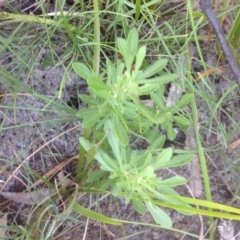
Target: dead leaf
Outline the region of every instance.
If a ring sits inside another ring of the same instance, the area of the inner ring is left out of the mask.
[[[0,220],[0,239],[5,239],[6,236],[5,236],[7,228],[7,215],[5,215],[1,217]]]
[[[78,155],[75,156],[68,159],[66,159],[62,161],[56,165],[51,169],[43,176],[42,177],[42,178],[37,180],[34,184],[33,184],[29,187],[32,188],[38,185],[43,182],[43,179],[47,179],[51,177],[51,176],[55,174],[63,168],[64,166],[73,161],[73,160],[78,158]]]
[[[197,156],[195,156],[193,160],[187,164],[188,169],[191,174],[191,177],[188,184],[191,191],[194,197],[199,197],[202,195],[202,191],[203,187],[202,178],[200,169],[199,160]],[[191,125],[186,135],[185,148],[186,149],[192,149],[196,148],[194,129]]]
[[[38,204],[45,200],[45,199],[49,199],[55,192],[56,191],[51,189],[45,188],[37,190],[30,192],[24,192],[20,193],[12,192],[0,192],[0,196],[1,195],[7,199],[14,202],[26,204]]]
[[[209,69],[206,71],[205,71],[200,74],[203,78],[210,75],[214,73],[220,73],[225,71],[229,69],[224,67],[223,67],[219,67],[217,68],[213,68]],[[195,81],[197,81],[201,80],[201,77],[200,76],[196,78]]]
[[[218,230],[220,234],[222,240],[235,240],[234,234],[234,230],[233,225],[231,221],[228,221],[222,220],[220,225],[218,226]]]
[[[240,139],[237,139],[237,140],[231,143],[228,147],[229,148],[236,148],[240,143]]]
[[[183,92],[183,88],[178,84],[174,82],[172,82],[170,87],[169,90],[167,99],[166,104],[167,107],[174,105],[181,97]]]
[[[61,171],[57,174],[59,181],[59,183],[63,186],[61,187],[66,187],[64,188],[73,186],[76,184],[69,178],[68,178],[65,176],[64,175],[63,171]]]

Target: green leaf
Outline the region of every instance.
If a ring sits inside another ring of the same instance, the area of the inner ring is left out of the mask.
[[[187,130],[187,129],[190,124],[190,122],[186,117],[182,116],[173,116],[173,119],[174,121],[181,129],[182,130],[184,131]]]
[[[91,96],[84,94],[80,94],[79,96],[82,102],[93,105],[96,105],[98,103],[99,105],[99,101],[98,101]]]
[[[133,199],[132,201],[134,209],[140,214],[143,215],[146,213],[146,209],[145,204],[144,205],[141,201]]]
[[[113,184],[113,180],[109,178],[105,179],[102,179],[100,182],[99,190],[100,189],[101,189],[105,190],[110,188]]]
[[[129,51],[128,47],[127,42],[125,39],[121,38],[117,38],[117,41],[118,47],[120,51],[120,52],[122,55],[125,61],[126,62],[127,62],[130,54]]]
[[[160,59],[158,60],[143,71],[140,77],[142,78],[137,80],[140,80],[145,79],[150,77],[159,72],[166,66],[167,62],[167,60],[165,59]]]
[[[154,102],[160,109],[160,110],[165,111],[166,107],[165,108],[164,93],[164,87],[160,87],[156,92],[151,93],[151,98]]]
[[[115,219],[109,218],[99,213],[97,213],[89,209],[83,207],[76,203],[73,206],[73,210],[79,214],[86,217],[91,219],[97,221],[108,224],[121,226],[122,224],[122,223]]]
[[[161,181],[161,185],[171,187],[173,187],[185,184],[186,183],[186,179],[183,177],[179,176],[175,176],[170,178],[169,178]]]
[[[224,211],[233,213],[237,214],[240,214],[240,209],[238,208],[236,208],[222,204],[217,203],[199,199],[186,197],[171,195],[166,195],[168,198],[177,199],[182,202],[193,205],[195,205],[208,208],[211,209]],[[238,218],[233,218],[240,220],[240,216],[238,215]],[[196,208],[192,208],[191,206],[191,210],[196,210]],[[154,203],[157,202],[159,201],[154,201]],[[205,213],[204,215],[206,215]],[[237,216],[236,214],[235,216]]]
[[[240,10],[239,6],[236,10],[236,14],[237,13],[235,17],[234,16],[234,21],[231,26],[231,28],[229,32],[228,36],[227,38],[229,43],[230,41],[232,48],[233,50],[234,48],[234,53],[238,47],[239,49],[240,41]]]
[[[108,135],[107,136],[109,144],[110,145],[112,150],[120,165],[122,165],[121,156],[119,146],[119,142],[117,137],[116,134],[113,123],[109,120],[107,120],[104,127],[105,132],[109,131]]]
[[[124,102],[123,111],[124,115],[128,118],[132,119],[136,119],[138,118],[137,109],[136,105],[131,102],[124,101],[126,102]]]
[[[92,147],[93,146],[88,140],[83,137],[80,137],[79,140],[80,143],[83,148],[87,151],[89,151]]]
[[[107,93],[111,91],[110,87],[105,84],[102,79],[96,76],[93,76],[88,79],[89,88],[90,88],[97,96],[99,92],[107,92]]]
[[[135,0],[135,21],[137,22],[140,16],[141,12],[141,0]]]
[[[160,125],[166,122],[167,118],[166,114],[162,114],[164,115],[158,117],[158,124],[160,124]],[[165,123],[165,125],[166,125],[166,124]]]
[[[151,84],[147,83],[143,85],[139,87],[138,86],[139,92],[140,97],[142,95],[147,95],[157,90],[159,86],[156,84]],[[147,82],[147,80],[144,81]]]
[[[199,208],[187,207],[180,205],[176,204],[172,204],[168,202],[162,202],[154,200],[154,204],[161,205],[159,206],[175,209],[178,211],[191,213],[192,214],[199,214],[205,216],[210,216],[218,218],[234,220],[240,220],[240,216],[238,215],[240,212],[239,208],[235,208],[225,205],[207,201],[203,200],[200,200],[196,199],[177,196],[177,198],[184,202],[199,206],[202,206],[211,209],[217,209],[222,211],[216,211],[206,210]],[[228,212],[232,212],[235,214],[231,214],[222,212],[223,210]],[[176,196],[168,196],[171,197],[176,198]]]
[[[129,48],[129,53],[132,59],[137,55],[138,45],[138,33],[136,29],[137,28],[134,28],[130,30],[128,34],[127,40],[128,50]]]
[[[143,83],[152,84],[165,84],[171,82],[177,78],[178,76],[175,74],[167,74],[157,77],[148,79],[144,79],[137,82],[140,84],[142,83],[145,84]]]
[[[96,111],[86,114],[85,114],[82,124],[84,129],[85,128],[89,128],[93,126],[104,116],[104,112],[102,111],[98,112],[100,111]]]
[[[81,118],[82,118],[87,114],[92,114],[90,113],[95,112],[98,110],[95,108],[82,108],[84,109],[80,109],[77,113],[76,115]]]
[[[130,145],[129,144],[129,139],[126,129],[121,122],[117,116],[113,121],[114,130],[115,130],[117,136],[120,143],[124,146]]]
[[[156,223],[161,225],[162,226],[167,228],[171,228],[172,226],[172,222],[170,217],[162,210],[158,207],[153,205],[152,203],[147,202],[146,204],[148,209]]]
[[[145,137],[147,141],[149,146],[148,147],[148,148],[151,147],[151,146],[155,140],[157,140],[159,137],[159,127],[155,125],[156,126],[152,126],[152,124],[149,125],[152,127],[147,127],[147,129],[144,134],[144,138]]]
[[[101,167],[100,167],[103,171],[114,172],[115,172],[117,168],[118,170],[118,166],[114,163],[114,160],[110,158],[107,154],[103,153],[99,153],[99,151],[98,151],[95,156],[96,159],[99,163]]]
[[[109,119],[110,115],[110,113],[107,113],[107,110],[104,115],[103,115],[101,119],[99,119],[99,120],[95,126],[95,130],[99,132],[100,129],[102,129],[107,119]]]
[[[143,162],[142,169],[148,168],[147,167],[152,164],[153,160],[152,154],[150,152],[145,159],[144,164]]]
[[[83,122],[82,123],[84,128],[92,127],[97,121],[101,119],[103,115],[106,115],[104,111],[100,111],[95,107],[91,108],[85,108],[81,109],[77,112],[77,116],[81,119],[83,118]]]
[[[135,69],[135,71],[138,71],[142,65],[144,59],[146,55],[146,46],[141,46],[139,50],[138,51],[136,58]]]
[[[167,187],[169,186],[161,185],[159,182],[158,187],[158,191],[155,191],[156,197],[157,198],[158,198],[164,201],[165,202],[173,204],[180,205],[188,206],[189,205],[177,199],[169,198],[168,196],[170,195],[179,196],[178,192],[177,192],[171,187]]]
[[[153,115],[152,111],[148,110],[148,108],[140,103],[138,100],[134,99],[133,99],[136,106],[137,106],[139,113],[149,120],[153,123],[158,124],[158,120],[154,114]]]
[[[172,141],[173,140],[176,138],[176,134],[175,130],[174,130],[171,122],[169,121],[168,120],[167,131],[167,137],[170,138],[168,139]]]
[[[86,183],[95,182],[95,181],[99,181],[104,174],[106,174],[106,172],[105,172],[100,169],[98,170],[91,171],[86,181]]]
[[[193,94],[186,94],[175,104],[178,109],[182,109],[188,104],[192,101],[193,97]]]
[[[156,137],[155,141],[151,142],[151,144],[148,148],[149,151],[155,151],[157,149],[161,149],[163,146],[165,142],[166,138],[166,136],[164,135],[160,135],[159,137],[158,126],[155,128],[156,130],[153,129],[152,131],[156,132],[157,138]]]
[[[186,164],[192,160],[194,156],[193,154],[180,154],[171,158],[171,161],[167,162],[163,164],[162,164],[161,168],[166,168],[177,167],[182,166]]]
[[[164,165],[168,162],[169,162],[172,156],[173,152],[171,148],[167,148],[163,150],[157,157],[154,164],[153,163],[153,168],[156,170],[160,169],[161,167],[162,169],[162,165]]]
[[[72,64],[73,69],[76,73],[78,75],[82,78],[86,80],[87,80],[91,77],[95,75],[85,64],[76,62]]]

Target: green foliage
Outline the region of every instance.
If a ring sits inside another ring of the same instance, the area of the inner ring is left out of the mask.
[[[170,228],[172,223],[168,215],[153,202],[154,198],[180,206],[188,205],[177,199],[170,198],[166,195],[179,196],[173,187],[187,183],[183,177],[176,176],[165,179],[157,175],[157,171],[164,168],[182,166],[194,157],[190,154],[184,154],[173,156],[173,150],[169,148],[163,149],[163,145],[166,138],[164,135],[159,136],[159,129],[165,130],[168,138],[172,140],[177,137],[172,124],[179,126],[183,131],[189,127],[189,120],[181,111],[192,99],[192,94],[186,94],[173,106],[167,107],[164,96],[165,84],[177,80],[177,75],[167,73],[163,70],[167,65],[167,59],[159,59],[145,68],[141,68],[146,55],[146,46],[138,46],[138,34],[136,29],[132,29],[129,33],[127,39],[117,38],[117,44],[123,59],[115,63],[107,59],[105,72],[98,76],[83,63],[73,63],[73,68],[78,75],[87,81],[89,87],[90,95],[80,95],[81,100],[89,106],[80,110],[76,115],[82,120],[83,128],[91,128],[93,133],[91,142],[89,137],[80,137],[80,144],[87,153],[86,158],[86,163],[89,167],[91,161],[96,160],[101,168],[91,172],[77,172],[83,175],[87,184],[94,185],[100,182],[100,190],[105,191],[110,189],[112,194],[116,196],[124,196],[127,202],[131,202],[138,213],[144,214],[147,208],[157,223]],[[131,133],[136,134],[149,142],[149,148],[140,151],[131,149],[129,141]],[[144,105],[139,98],[144,95],[148,95],[153,103],[151,107]],[[108,144],[103,143],[103,135],[107,136]],[[78,178],[83,182],[83,178]]]
[[[109,133],[107,137],[110,148],[107,152],[102,149],[98,149],[95,155],[95,159],[98,161],[101,170],[90,175],[87,182],[101,180],[101,178],[107,171],[109,180],[102,190],[107,190],[107,188],[111,187],[111,192],[116,196],[125,196],[127,202],[133,201],[133,204],[136,210],[140,213],[144,213],[145,205],[143,201],[145,202],[148,209],[157,223],[167,227],[171,227],[171,222],[168,216],[156,206],[152,202],[153,199],[158,199],[176,204],[183,205],[181,201],[167,197],[166,194],[170,194],[179,195],[172,188],[179,185],[185,184],[186,180],[182,177],[176,176],[163,180],[162,178],[157,176],[156,171],[168,167],[182,166],[192,159],[193,155],[189,154],[182,154],[177,157],[172,158],[173,152],[171,148],[167,148],[163,150],[158,154],[154,153],[151,148],[142,151],[132,150],[129,146],[125,147],[119,143],[117,135],[112,122],[107,120],[104,127],[105,131]],[[92,146],[86,145],[87,139],[81,138],[80,142],[84,145],[85,150],[89,150]],[[161,215],[157,215],[156,212],[161,212]]]
[[[127,133],[129,129],[142,133],[146,131],[154,123],[166,131],[169,139],[173,140],[175,137],[175,133],[173,129],[173,124],[177,125],[184,130],[189,126],[189,121],[183,114],[176,116],[192,99],[192,94],[185,94],[175,106],[165,107],[164,92],[165,84],[177,79],[177,74],[166,74],[163,70],[167,63],[166,59],[159,59],[154,63],[145,69],[141,69],[142,64],[146,54],[146,46],[141,46],[138,50],[138,34],[136,29],[132,29],[129,33],[127,40],[118,37],[118,42],[119,51],[122,56],[124,61],[118,60],[116,64],[108,60],[106,62],[107,70],[100,76],[96,76],[95,73],[82,63],[73,63],[73,68],[78,75],[87,81],[91,95],[80,95],[81,100],[88,104],[89,108],[80,110],[77,115],[83,120],[83,128],[89,128],[95,125],[97,130],[102,129],[107,119],[112,121],[118,137],[122,144],[127,145],[128,141]],[[150,95],[154,104],[153,108],[144,105],[139,98],[144,95]]]

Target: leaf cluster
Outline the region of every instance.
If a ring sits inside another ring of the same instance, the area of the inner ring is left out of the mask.
[[[89,106],[81,110],[76,114],[82,121],[83,127],[92,131],[92,138],[80,137],[80,144],[86,152],[86,164],[90,167],[95,158],[101,168],[84,174],[86,183],[93,187],[97,183],[101,190],[109,190],[116,196],[125,196],[127,202],[132,202],[135,208],[140,214],[144,214],[147,207],[157,223],[167,227],[172,225],[171,220],[166,213],[154,204],[153,200],[157,199],[177,205],[187,205],[178,199],[169,198],[167,195],[179,196],[173,187],[187,183],[183,177],[176,176],[165,179],[158,176],[157,171],[166,168],[182,166],[194,157],[190,154],[185,154],[174,156],[171,148],[163,148],[166,137],[172,140],[177,136],[172,125],[178,125],[183,131],[189,127],[189,120],[183,113],[183,109],[192,99],[192,94],[186,94],[174,105],[168,107],[164,96],[166,84],[177,79],[177,75],[168,73],[164,71],[167,65],[167,59],[158,59],[152,64],[144,68],[142,66],[146,56],[146,46],[138,46],[138,34],[136,29],[132,29],[126,39],[118,38],[117,43],[120,56],[116,63],[106,60],[106,70],[99,77],[83,63],[74,63],[73,68],[78,75],[87,81],[89,88],[90,95],[80,95],[81,100]],[[130,139],[131,133],[145,139],[149,145],[147,149],[138,151],[131,148]],[[147,106],[141,101],[141,97],[148,95],[152,106]],[[164,130],[167,136],[158,134],[160,129]],[[107,144],[103,141],[106,136]]]

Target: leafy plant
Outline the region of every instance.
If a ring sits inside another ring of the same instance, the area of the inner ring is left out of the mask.
[[[178,199],[169,198],[167,195],[179,196],[173,187],[184,184],[186,180],[182,177],[176,176],[166,179],[157,176],[156,171],[164,168],[182,166],[191,160],[194,155],[188,154],[174,157],[172,148],[162,149],[166,136],[159,136],[159,128],[166,131],[168,139],[174,139],[176,135],[173,127],[173,123],[185,131],[189,125],[189,120],[181,111],[192,99],[192,94],[186,94],[173,106],[167,106],[164,98],[165,84],[177,79],[177,75],[164,72],[168,61],[164,59],[158,59],[151,65],[145,68],[141,68],[146,55],[146,46],[138,47],[138,34],[136,29],[132,29],[129,33],[127,39],[117,38],[117,44],[123,60],[117,60],[116,64],[107,59],[105,72],[98,76],[83,63],[73,63],[73,68],[78,75],[88,82],[90,95],[80,95],[81,100],[89,106],[80,110],[77,115],[82,120],[83,127],[87,129],[92,128],[92,144],[89,138],[80,137],[80,143],[87,153],[86,165],[84,171],[77,173],[83,176],[79,178],[80,182],[86,179],[86,183],[100,182],[100,189],[104,191],[110,188],[112,193],[117,196],[125,196],[127,202],[132,201],[134,207],[139,213],[144,214],[147,207],[157,223],[167,227],[171,227],[171,220],[168,215],[155,204],[152,200],[157,199],[180,206],[187,205]],[[129,141],[131,133],[146,139],[151,146],[145,150],[138,151],[131,149]],[[153,103],[151,107],[144,105],[139,98],[147,94]],[[100,169],[93,171],[87,171],[95,158],[99,162]],[[109,144],[102,144],[106,136]],[[105,174],[109,175],[106,179],[102,178]],[[151,134],[154,130],[158,134]],[[95,145],[98,140],[100,144]]]
[[[127,145],[128,141],[127,133],[130,129],[141,133],[145,131],[154,124],[161,127],[167,131],[168,138],[172,140],[175,138],[175,132],[173,128],[173,123],[177,125],[182,129],[186,129],[189,125],[189,120],[183,114],[176,116],[191,100],[192,94],[185,94],[174,106],[166,107],[164,97],[165,84],[177,79],[177,74],[166,74],[163,70],[167,63],[166,59],[159,59],[153,64],[142,70],[141,67],[146,55],[146,46],[141,46],[138,50],[138,34],[136,29],[132,29],[129,33],[127,40],[120,38],[117,40],[119,51],[122,56],[124,61],[118,60],[116,65],[109,60],[106,63],[107,67],[106,71],[100,76],[98,76],[86,66],[81,63],[73,63],[73,68],[78,75],[87,81],[91,95],[80,95],[81,100],[90,106],[86,109],[81,109],[77,114],[83,121],[83,127],[88,128],[96,125],[96,131],[102,128],[107,119],[110,119],[113,123],[114,128],[121,143]],[[140,100],[140,96],[150,95],[154,104],[154,108],[145,106]]]
[[[112,194],[116,196],[125,196],[127,202],[132,201],[135,209],[141,214],[145,214],[145,204],[148,209],[157,223],[167,227],[171,227],[171,219],[157,206],[152,201],[153,199],[157,199],[179,205],[187,205],[176,199],[169,198],[166,194],[178,196],[178,193],[172,188],[174,187],[186,183],[186,181],[183,177],[175,176],[164,180],[160,177],[157,176],[156,171],[165,168],[181,166],[185,164],[191,160],[193,156],[190,154],[182,154],[177,157],[172,157],[173,153],[172,148],[166,148],[156,155],[153,148],[141,151],[133,150],[129,147],[124,147],[118,140],[117,134],[114,129],[113,124],[110,120],[107,120],[104,127],[105,131],[108,132],[107,138],[110,148],[107,152],[99,148],[94,156],[100,165],[100,170],[92,171],[89,176],[87,182],[99,181],[106,172],[108,172],[108,176],[107,181],[102,181],[99,188],[106,191],[110,186]],[[87,151],[93,147],[87,140],[81,137],[80,142]],[[161,137],[156,145],[162,145],[165,140]]]

